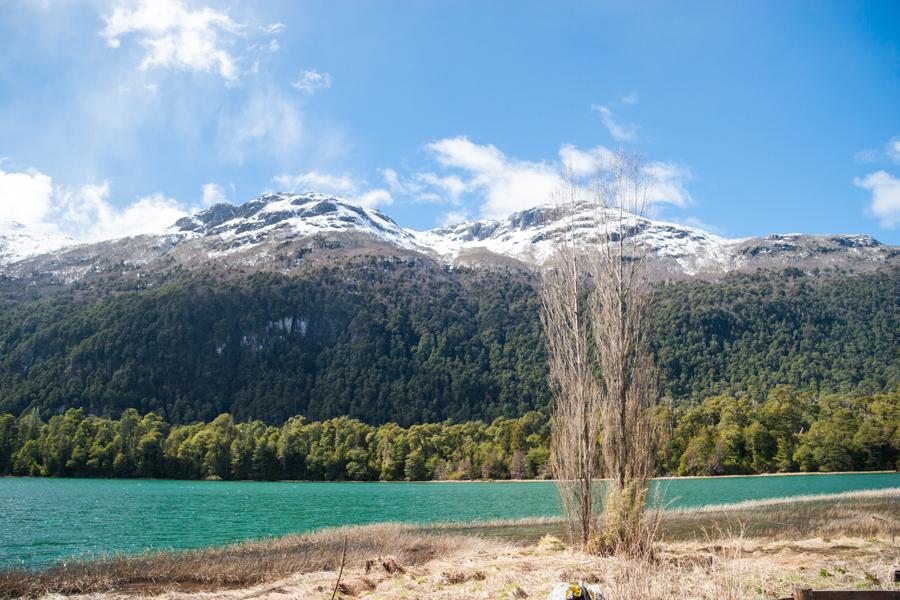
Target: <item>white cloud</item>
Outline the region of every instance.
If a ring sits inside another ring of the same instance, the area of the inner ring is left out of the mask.
[[[160,231],[171,225],[188,212],[175,200],[158,193],[144,197],[122,208],[118,208],[109,203],[110,187],[107,181],[98,185],[90,184],[74,188],[58,188],[54,195],[54,209],[48,216],[60,231],[76,239],[84,241],[98,241]]]
[[[507,160],[504,154],[493,145],[479,145],[472,142],[465,136],[459,136],[452,138],[447,138],[428,144],[427,148],[431,151],[439,164],[445,167],[454,167],[478,173],[498,173],[504,171],[507,165]]]
[[[369,189],[365,181],[358,181],[346,174],[338,175],[322,173],[315,170],[295,175],[283,174],[272,177],[272,182],[278,190],[292,193],[311,192],[329,193],[340,196],[351,202],[370,208],[380,205],[392,205],[394,200],[390,191],[382,188]]]
[[[232,38],[239,33],[241,27],[226,14],[207,7],[191,10],[179,0],[139,0],[134,7],[118,6],[105,19],[106,25],[102,32],[110,47],[117,48],[126,36],[133,35],[144,48],[145,53],[140,65],[142,70],[158,67],[217,73],[228,82],[235,82],[239,76],[235,58],[224,48],[228,38]]]
[[[50,177],[38,171],[32,170],[24,172],[6,172],[0,169],[0,221],[14,221],[27,225],[33,226],[40,223],[50,207],[50,198],[52,191],[52,181]]]
[[[583,152],[571,144],[564,144],[560,149],[559,154],[560,160],[566,172],[577,177],[587,176],[608,168],[616,162],[616,153],[603,146],[598,146]]]
[[[387,190],[383,189],[372,189],[350,199],[363,206],[371,208],[380,205],[389,205],[393,204],[393,198]]]
[[[676,164],[659,161],[654,161],[646,165],[646,172],[649,178],[649,188],[648,193],[651,203],[667,203],[680,207],[684,207],[692,203],[692,199],[686,187],[686,182],[694,178],[690,170]]]
[[[900,222],[900,180],[885,171],[881,170],[860,178],[854,178],[854,185],[870,191],[872,195],[871,202],[867,210],[871,214],[879,219],[881,227],[889,229],[895,228]]]
[[[481,209],[481,215],[492,218],[501,217],[522,209],[547,202],[560,185],[560,177],[555,168],[547,163],[511,160],[493,145],[477,145],[464,136],[459,136],[438,141],[427,145],[438,164],[446,168],[455,168],[467,172],[468,178],[463,184],[465,190],[482,194],[484,199]]]
[[[569,144],[561,145],[556,163],[517,160],[509,157],[495,146],[475,144],[463,135],[434,142],[426,146],[439,166],[463,172],[444,176],[429,172],[417,173],[407,181],[401,181],[394,170],[385,170],[383,174],[394,192],[406,194],[418,200],[458,203],[461,197],[468,195],[481,199],[480,211],[482,216],[496,218],[533,206],[550,202],[557,193],[564,188],[564,180],[568,175],[578,179],[589,178],[613,167],[618,159],[615,152],[603,146],[583,150]],[[672,162],[654,161],[646,164],[645,171],[648,181],[648,199],[651,204],[662,203],[683,207],[693,202],[685,184],[693,177],[689,170]]]
[[[634,141],[636,138],[637,127],[635,125],[622,123],[617,120],[612,110],[607,107],[602,105],[595,104],[591,106],[593,112],[598,112],[604,125],[615,141]]]
[[[325,73],[314,70],[307,70],[302,72],[298,80],[292,83],[293,87],[308,94],[313,94],[320,90],[330,88],[332,84],[332,78],[330,74],[326,72]]]
[[[440,176],[434,173],[420,173],[416,175],[416,179],[423,184],[437,188],[445,192],[454,203],[458,202],[461,195],[469,190],[469,185],[456,175]]]
[[[0,221],[17,221],[37,231],[68,236],[80,241],[96,241],[161,231],[188,213],[188,209],[177,201],[158,193],[143,197],[123,207],[114,206],[110,201],[111,188],[108,182],[75,186],[54,186],[51,177],[36,170],[8,173],[0,170]],[[208,191],[204,185],[204,197]]]

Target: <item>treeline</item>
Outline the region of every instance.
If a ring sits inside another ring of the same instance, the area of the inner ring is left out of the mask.
[[[117,420],[88,415],[78,408],[42,421],[32,410],[19,417],[0,413],[0,470],[1,474],[78,477],[135,477],[342,481],[459,480],[546,477],[549,430],[544,414],[532,411],[517,419],[499,418],[489,424],[479,421],[424,424],[404,428],[392,423],[375,427],[345,416],[316,423],[297,416],[277,427],[258,421],[238,423],[227,413],[206,424],[171,425],[152,412],[142,416],[128,408]],[[694,406],[661,405],[656,415],[661,438],[666,441],[659,454],[659,474],[700,475],[743,474],[770,472],[900,469],[900,391],[864,397],[827,396],[819,398],[784,385],[771,390],[764,402],[756,403],[748,397],[716,396]]]
[[[157,415],[173,424],[209,421],[226,412],[239,421],[259,420],[276,425],[297,414],[321,421],[344,415],[375,425],[394,421],[403,426],[424,423],[512,418],[547,407],[546,365],[534,276],[525,273],[451,268],[424,260],[361,260],[353,264],[336,264],[292,275],[169,272],[126,281],[113,280],[76,285],[33,297],[17,282],[0,283],[0,412],[56,414],[80,406],[86,413],[114,417],[127,408]],[[894,268],[868,274],[815,276],[792,270],[768,274],[734,275],[717,282],[683,282],[659,287],[652,313],[654,347],[665,395],[674,401],[695,402],[714,395],[743,393],[762,403],[768,390],[783,383],[818,394],[860,395],[896,389],[900,382],[900,309],[900,270]]]
[[[532,478],[542,475],[547,458],[546,441],[549,434],[545,418],[534,411],[514,420],[499,418],[489,425],[479,421],[415,425],[405,429],[393,423],[374,427],[344,416],[317,423],[296,416],[277,428],[259,421],[237,423],[226,413],[209,423],[170,425],[151,412],[142,417],[133,409],[127,409],[117,421],[85,414],[81,409],[72,409],[43,423],[32,411],[16,419],[10,414],[0,415],[0,471],[17,475],[186,478],[341,481],[513,478]]]
[[[836,395],[816,396],[789,386],[777,386],[769,391],[764,402],[756,402],[750,397],[725,395],[708,398],[702,404],[678,408],[660,407],[659,420],[665,440],[669,440],[660,461],[661,472],[682,475],[712,475],[764,473],[768,472],[882,470],[900,469],[900,391],[855,397]]]

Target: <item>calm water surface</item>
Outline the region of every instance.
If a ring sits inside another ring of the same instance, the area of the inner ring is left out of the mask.
[[[0,569],[12,567],[35,567],[70,558],[151,549],[203,547],[332,526],[390,521],[426,522],[509,519],[560,514],[554,485],[548,482],[500,483],[296,483],[0,478]],[[852,490],[900,487],[900,473],[877,474],[815,475],[667,480],[659,482],[669,507],[688,507],[796,495],[830,493]]]

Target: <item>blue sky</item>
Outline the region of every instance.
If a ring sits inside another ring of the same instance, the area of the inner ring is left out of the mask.
[[[892,244],[900,244],[900,2],[544,2],[380,1],[285,2],[0,0],[0,218],[83,239],[99,239],[159,228],[182,214],[221,200],[242,203],[269,189],[331,191],[385,211],[405,226],[421,229],[460,219],[502,215],[538,203],[555,187],[560,166],[600,164],[610,151],[621,148],[644,155],[653,181],[657,217],[702,226],[731,237],[781,232],[864,232]]]

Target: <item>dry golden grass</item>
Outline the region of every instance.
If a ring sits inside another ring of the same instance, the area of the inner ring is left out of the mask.
[[[766,542],[736,538],[713,542],[662,542],[654,561],[593,556],[577,552],[528,546],[485,545],[466,547],[446,556],[438,556],[423,564],[390,573],[374,570],[366,573],[364,564],[356,561],[347,564],[337,597],[373,600],[430,600],[547,598],[549,592],[564,582],[581,581],[599,587],[607,600],[755,600],[790,596],[795,585],[817,588],[872,589],[887,588],[893,563],[898,557],[897,548],[887,541],[843,538],[827,543],[817,540]],[[270,600],[307,599],[329,600],[338,575],[331,570],[297,574],[250,587],[206,591],[174,589],[152,596],[161,600],[240,600],[254,598]],[[77,597],[86,600],[132,600],[135,589]]]
[[[794,584],[820,588],[877,588],[887,586],[892,568],[900,563],[900,547],[894,538],[900,525],[900,489],[665,512],[662,538],[651,558],[597,557],[565,549],[551,540],[536,541],[552,529],[563,531],[559,520],[541,519],[524,522],[432,527],[428,531],[394,524],[347,528],[212,549],[172,553],[159,553],[74,564],[38,573],[0,573],[0,597],[37,596],[56,593],[106,599],[156,595],[170,599],[257,598],[330,598],[337,576],[343,540],[347,537],[347,560],[338,597],[400,598],[543,598],[561,581],[581,580],[601,586],[607,600],[644,598],[753,599],[789,596]]]
[[[900,488],[781,498],[711,506],[663,511],[659,531],[661,539],[670,541],[703,539],[718,532],[732,532],[743,529],[744,537],[774,539],[799,539],[823,536],[842,536],[897,538],[900,534]],[[425,530],[432,532],[457,533],[524,543],[535,543],[544,535],[565,536],[561,518],[543,517],[505,521],[488,521],[477,523],[451,523],[428,526]]]
[[[215,548],[178,552],[160,552],[65,564],[40,572],[15,571],[0,573],[0,598],[31,597],[52,593],[71,595],[128,589],[139,592],[173,589],[221,589],[244,587],[297,574],[336,570],[340,564],[343,540],[347,539],[346,564],[361,564],[376,557],[391,555],[398,565],[419,565],[440,557],[446,557],[492,544],[474,537],[426,535],[401,525],[385,524],[362,527],[349,527]]]
[[[692,509],[666,511],[662,531],[663,539],[684,539],[699,532],[732,531],[741,526],[746,537],[772,539],[801,539],[809,537],[827,537],[848,536],[895,539],[900,533],[900,488],[887,489],[745,502],[732,505],[710,506]]]

